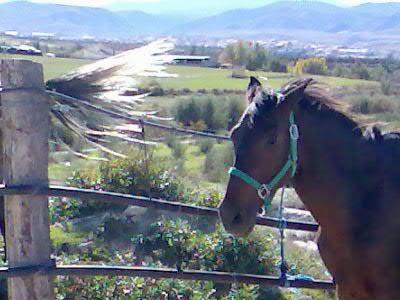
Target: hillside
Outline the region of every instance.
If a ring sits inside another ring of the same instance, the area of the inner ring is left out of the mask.
[[[140,35],[156,35],[169,34],[181,37],[183,36],[200,35],[210,37],[224,37],[228,36],[244,38],[260,36],[265,37],[283,37],[324,42],[331,40],[346,43],[355,39],[373,41],[374,37],[369,33],[380,33],[380,38],[400,36],[400,3],[365,4],[352,7],[341,7],[321,2],[305,1],[277,2],[257,8],[232,10],[216,15],[194,20],[184,14],[172,16],[166,15],[154,15],[135,10],[117,12],[99,8],[50,4],[40,4],[23,1],[0,3],[0,31],[9,30],[16,30],[23,33],[40,32],[49,32],[58,34],[64,37],[75,37],[92,36],[98,38],[130,38]]]
[[[129,35],[131,30],[130,26],[124,19],[105,9],[61,5],[47,4],[39,4],[22,1],[18,2],[8,2],[0,5],[0,30],[16,30],[23,33],[40,32],[48,32],[60,34],[66,36],[83,36],[88,35],[98,37],[125,37]]]
[[[350,32],[392,30],[400,30],[400,3],[363,4],[358,6],[345,8],[325,3],[317,2],[286,2],[278,2],[254,9],[241,9],[229,11],[224,13],[209,17],[200,19],[185,25],[181,30],[187,32],[194,34],[202,34],[212,32],[215,34],[240,33],[254,34],[274,31],[301,30],[330,33],[336,33],[346,31]]]
[[[162,34],[175,27],[179,26],[191,20],[186,17],[176,17],[164,15],[155,15],[149,14],[141,11],[133,10],[128,11],[120,11],[116,13],[116,14],[124,19],[129,25],[133,27],[135,33],[140,34]]]
[[[11,30],[16,30],[22,33],[41,32],[46,32],[55,33],[62,36],[75,37],[92,36],[98,38],[128,38],[137,35],[153,33],[160,33],[172,26],[176,26],[187,19],[184,18],[178,19],[161,16],[152,15],[139,11],[112,12],[106,9],[76,6],[71,6],[52,4],[40,4],[23,1],[0,3],[0,31]]]

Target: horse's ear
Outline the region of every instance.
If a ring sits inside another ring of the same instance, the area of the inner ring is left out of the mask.
[[[263,87],[262,86],[258,79],[255,77],[251,76],[247,91],[246,96],[248,103],[249,104],[253,102],[254,98],[259,90]]]
[[[292,110],[297,103],[303,98],[304,92],[308,85],[315,81],[311,78],[305,78],[307,79],[302,79],[285,87],[282,94],[284,98],[284,100],[280,101],[280,105],[281,105]]]

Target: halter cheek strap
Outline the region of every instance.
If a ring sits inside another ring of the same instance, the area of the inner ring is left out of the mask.
[[[277,187],[279,183],[287,173],[291,170],[290,174],[293,179],[297,169],[298,157],[297,143],[298,145],[299,133],[298,128],[295,122],[294,112],[291,112],[289,118],[289,133],[290,141],[288,159],[284,165],[281,169],[272,179],[269,183],[262,184],[252,177],[246,173],[234,167],[230,168],[229,173],[230,175],[235,176],[239,178],[246,183],[256,189],[259,197],[263,200],[265,208],[266,209],[269,207],[272,201],[272,190]]]

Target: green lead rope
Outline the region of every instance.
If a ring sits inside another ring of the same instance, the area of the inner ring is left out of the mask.
[[[295,177],[294,176],[297,170],[298,155],[297,146],[299,135],[298,128],[295,122],[294,112],[291,112],[289,118],[289,128],[290,146],[289,153],[287,161],[278,173],[270,182],[266,184],[262,184],[255,179],[244,172],[234,167],[230,168],[229,173],[230,175],[238,177],[252,187],[257,190],[259,197],[263,200],[266,211],[271,204],[273,195],[271,191],[275,188],[291,168],[291,177]]]

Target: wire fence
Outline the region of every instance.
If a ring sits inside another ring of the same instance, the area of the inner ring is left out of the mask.
[[[193,215],[218,218],[218,208],[203,207],[164,200],[126,194],[85,189],[81,189],[72,187],[52,186],[47,187],[29,186],[20,186],[12,187],[0,185],[0,196],[9,195],[40,195],[73,198],[78,198],[82,200],[93,200],[122,205],[130,205],[148,208],[152,208],[162,210]],[[256,225],[278,228],[282,227],[286,229],[314,232],[318,231],[319,225],[315,223],[291,221],[270,217],[258,216],[256,220]]]
[[[11,278],[9,282],[14,284],[18,283],[32,293],[36,293],[31,286],[27,287],[24,283],[13,279],[15,277],[19,277],[39,275],[50,275],[40,278],[46,283],[51,281],[51,275],[69,276],[121,276],[155,278],[153,279],[168,278],[186,280],[193,280],[210,281],[226,283],[238,283],[268,285],[286,287],[320,289],[335,289],[335,284],[330,281],[317,280],[313,278],[301,275],[270,276],[209,271],[162,268],[92,265],[57,265],[54,260],[50,260],[50,254],[43,259],[39,260],[33,256],[26,260],[20,259],[27,253],[23,253],[19,258],[10,260],[10,266],[0,268],[0,278]],[[0,186],[0,196],[5,196],[6,204],[12,204],[13,197],[20,206],[16,205],[11,209],[6,211],[7,216],[17,222],[17,217],[12,218],[17,212],[21,212],[21,217],[29,218],[33,216],[38,216],[38,210],[20,209],[36,199],[41,202],[40,212],[46,213],[48,209],[46,197],[23,197],[32,195],[74,198],[99,201],[121,205],[130,205],[171,211],[181,214],[185,213],[199,216],[218,217],[218,209],[191,205],[139,196],[102,191],[48,185],[47,173],[43,172],[46,176],[36,181],[40,176],[33,172],[32,165],[22,165],[25,161],[20,157],[28,157],[33,160],[43,154],[47,157],[47,153],[38,151],[35,153],[24,151],[28,149],[32,151],[20,141],[28,139],[14,139],[19,142],[14,144],[14,149],[21,144],[26,147],[19,148],[25,150],[16,153],[7,148],[4,154],[15,159],[10,164],[8,172],[15,172],[23,167],[30,171],[32,181],[15,180],[15,186],[6,185]],[[143,118],[136,118],[125,114],[100,107],[88,102],[52,91],[46,91],[50,95],[62,98],[73,105],[77,103],[90,109],[113,117],[172,132],[188,134],[220,140],[230,140],[227,136],[156,123]],[[318,230],[318,224],[287,221],[282,218],[278,219],[262,216],[258,216],[256,221],[257,225],[314,232]],[[6,223],[11,232],[7,237],[13,242],[8,244],[7,250],[18,251],[16,244],[20,244],[25,238],[38,249],[44,246],[50,251],[50,240],[38,248],[38,239],[30,239],[26,237],[28,230],[17,228],[18,238],[13,237],[13,227]],[[37,234],[48,234],[48,221],[43,223],[37,222],[29,225],[32,230],[37,230]],[[48,136],[48,130],[44,125],[40,137],[46,140]],[[42,185],[17,185],[24,182],[40,182]],[[13,74],[25,74],[16,67]],[[43,160],[42,168],[48,168],[47,160]],[[34,126],[32,119],[27,124],[21,123],[25,126]],[[13,134],[18,135],[18,131],[8,130],[9,135]],[[35,144],[36,140],[31,138],[28,145]],[[21,120],[16,114],[11,121]],[[44,116],[36,119],[46,120]],[[41,251],[33,251],[34,255]],[[15,160],[21,163],[15,165]],[[40,227],[35,224],[46,225]],[[14,112],[8,107],[9,111]]]
[[[300,275],[280,277],[245,274],[191,270],[163,269],[157,268],[114,266],[82,265],[58,265],[54,263],[50,265],[26,266],[10,268],[6,267],[0,268],[0,277],[7,278],[28,276],[34,274],[46,274],[68,276],[74,275],[79,276],[118,276],[145,277],[157,279],[164,278],[211,281],[225,283],[237,283],[271,285],[285,287],[319,289],[335,289],[335,284],[330,281],[317,280]],[[218,208],[203,207],[164,200],[132,195],[101,191],[59,186],[8,186],[0,185],[0,196],[11,195],[41,195],[57,197],[77,198],[83,200],[93,200],[122,205],[130,205],[199,216],[218,218]],[[78,102],[89,109],[117,118],[156,128],[173,132],[181,133],[227,141],[230,137],[206,132],[197,131],[185,128],[162,124],[150,121],[143,118],[137,118],[109,110],[90,103],[86,101],[52,91],[45,91],[51,95],[71,102]],[[314,223],[293,221],[257,215],[256,224],[275,228],[307,231],[312,232],[318,231],[319,225]]]
[[[331,281],[317,280],[311,280],[293,276],[284,281],[279,277],[273,276],[257,275],[238,273],[219,272],[211,271],[185,270],[179,271],[175,269],[165,268],[133,267],[120,266],[80,265],[60,265],[58,266],[54,263],[50,265],[44,265],[30,266],[11,268],[4,267],[0,268],[0,278],[24,277],[39,274],[45,274],[61,276],[76,276],[80,277],[91,276],[113,276],[136,277],[141,277],[157,279],[162,279],[166,278],[184,280],[209,281],[224,283],[236,283],[266,285],[270,285],[291,288],[324,289],[328,290],[336,288]]]
[[[81,99],[76,98],[53,91],[47,90],[46,92],[50,95],[61,98],[72,103],[77,102],[82,105],[89,109],[105,114],[112,117],[117,118],[151,127],[172,132],[189,134],[201,137],[205,137],[223,141],[229,141],[230,137],[228,136],[211,133],[208,132],[198,131],[186,128],[173,126],[159,123],[147,120],[144,118],[139,118],[130,116],[117,112],[112,111],[98,106]]]
[[[176,269],[112,266],[85,265],[65,266],[67,265],[56,266],[55,263],[48,265],[25,266],[10,268],[6,267],[0,268],[0,278],[19,277],[28,276],[34,274],[39,274],[89,276],[118,276],[145,277],[157,279],[163,278],[167,278],[187,280],[199,280],[229,283],[237,283],[271,285],[285,287],[319,289],[333,289],[335,286],[332,281],[316,280],[301,275],[280,277],[244,274],[221,272],[214,272],[191,270],[185,270],[181,271]],[[91,200],[102,201],[122,205],[131,205],[195,215],[214,217],[218,217],[218,210],[215,208],[202,207],[172,202],[160,199],[151,199],[146,197],[124,194],[67,187],[53,186],[44,187],[32,186],[20,186],[8,187],[2,184],[0,187],[0,196],[13,195],[42,195],[58,197],[78,198],[82,200]],[[318,228],[318,224],[286,221],[282,223],[282,219],[278,219],[258,216],[257,219],[257,225],[279,228],[283,226],[287,229],[302,230],[315,232]]]

